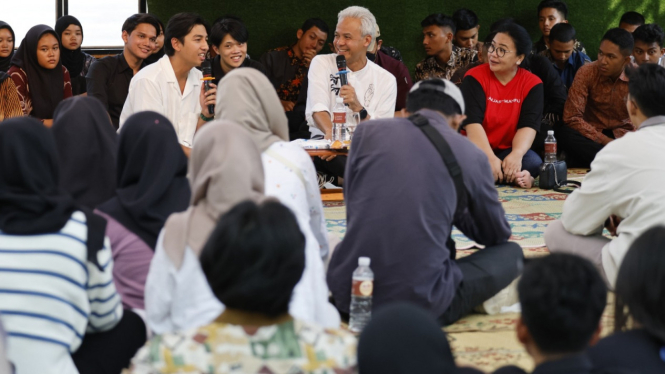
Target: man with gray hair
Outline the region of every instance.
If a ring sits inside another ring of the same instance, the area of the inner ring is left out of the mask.
[[[308,90],[306,108],[306,118],[313,138],[331,139],[332,133],[331,113],[337,97],[341,97],[351,111],[359,113],[361,121],[383,118],[392,118],[394,114],[397,92],[396,80],[394,76],[368,59],[365,52],[374,38],[376,19],[368,9],[357,6],[350,6],[339,13],[333,42],[336,53],[316,56],[311,62],[308,74]],[[323,156],[315,161],[317,169],[336,177],[343,177],[347,157]],[[338,55],[346,57],[348,84],[341,86],[336,60]]]

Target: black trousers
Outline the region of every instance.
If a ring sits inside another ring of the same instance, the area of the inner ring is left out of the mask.
[[[555,136],[560,150],[566,154],[566,163],[569,168],[589,168],[596,155],[604,146],[584,136],[579,132],[567,126],[557,126],[555,129]],[[604,134],[613,138],[611,131],[603,131]]]
[[[123,316],[119,323],[111,330],[106,332],[86,334],[79,349],[71,356],[80,374],[118,374],[124,369],[129,367],[131,360],[139,349],[146,343],[147,338],[145,324],[140,316],[130,310],[124,310]]]
[[[335,177],[335,184],[340,185],[337,182],[338,178],[343,178],[344,176],[346,164],[348,156],[338,156],[333,159],[329,161],[325,161],[318,157],[313,158],[315,167],[317,171],[323,172],[329,176]]]
[[[458,266],[462,272],[463,278],[448,309],[440,316],[439,321],[442,326],[451,324],[473,311],[474,308],[490,298],[506,287],[521,274],[524,260],[522,248],[516,243],[509,242],[500,245],[484,248],[469,256],[456,260]]]

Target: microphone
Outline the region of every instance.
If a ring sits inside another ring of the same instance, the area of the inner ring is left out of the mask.
[[[336,56],[336,61],[340,78],[341,82],[341,86],[346,85],[348,84],[347,75],[347,66],[345,56],[341,55]]]
[[[205,92],[211,89],[210,82],[214,79],[212,75],[212,71],[211,64],[209,60],[204,60],[201,65],[202,75],[203,73],[204,86]],[[210,114],[214,115],[215,111],[215,104],[208,104],[208,110]]]

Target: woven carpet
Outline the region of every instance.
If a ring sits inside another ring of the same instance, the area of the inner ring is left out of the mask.
[[[519,313],[505,313],[493,316],[478,314],[473,314],[445,328],[454,354],[459,365],[475,367],[486,372],[491,372],[504,365],[516,365],[530,372],[534,366],[532,360],[516,338],[514,329]],[[525,257],[539,257],[549,253],[545,246],[543,234],[546,227],[549,222],[560,217],[566,194],[536,188],[525,190],[507,186],[498,186],[497,190],[512,230],[511,241],[518,243],[524,250]],[[329,234],[339,240],[343,239],[346,228],[346,208],[341,194],[331,194],[324,199],[324,210]],[[452,233],[458,248],[457,257],[466,256],[479,249],[476,244],[457,230]],[[608,334],[612,325],[613,310],[609,302],[603,318],[603,335]],[[587,170],[571,169],[568,173],[568,179],[581,181]]]

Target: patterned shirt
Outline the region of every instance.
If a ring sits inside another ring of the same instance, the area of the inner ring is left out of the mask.
[[[415,82],[431,78],[441,78],[450,80],[455,71],[475,61],[477,58],[478,51],[476,50],[469,49],[453,46],[453,49],[450,58],[445,66],[439,65],[434,55],[429,57],[417,64],[415,71]]]
[[[27,75],[23,69],[15,65],[12,65],[8,72],[16,87],[20,102],[21,107],[25,115],[30,115],[33,109],[32,102],[32,98]],[[72,91],[72,87],[69,72],[63,64],[62,68],[64,73],[63,78],[64,83],[63,88],[63,100],[73,96]]]
[[[292,47],[282,47],[274,49],[270,51],[261,57],[261,62],[267,70],[267,74],[276,90],[280,100],[286,101],[297,102],[303,82],[306,78],[308,70],[308,66],[303,59],[297,57]]]
[[[19,117],[24,115],[18,95],[16,87],[12,80],[4,73],[0,72],[0,122],[8,118]],[[5,78],[3,81],[3,74]]]
[[[216,322],[185,333],[159,335],[150,340],[137,354],[132,361],[132,367],[124,374],[183,373],[230,374],[287,373],[340,374],[357,373],[356,354],[357,340],[351,333],[338,330],[327,330],[295,320],[291,320],[281,324],[261,327],[252,334],[247,332],[251,328]]]
[[[625,100],[628,94],[628,79],[624,71],[616,81],[599,74],[598,61],[585,65],[578,70],[572,85],[569,90],[568,99],[564,108],[564,121],[566,125],[576,130],[586,137],[598,143],[608,137],[601,132],[605,130],[612,130],[615,138],[620,138],[628,132],[635,130],[627,111]]]

